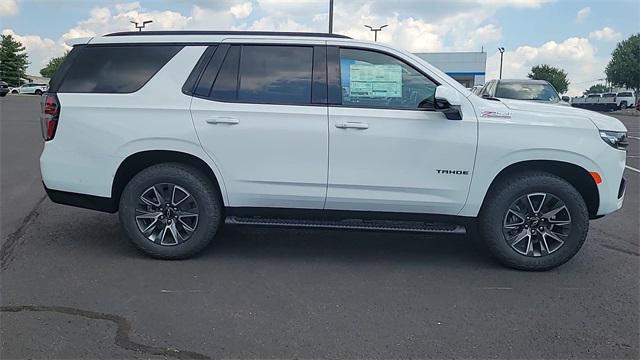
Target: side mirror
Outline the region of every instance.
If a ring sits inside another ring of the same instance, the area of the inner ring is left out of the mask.
[[[436,88],[435,95],[435,107],[436,111],[442,112],[448,120],[462,120],[462,114],[460,110],[460,106],[462,103],[461,94],[454,89],[445,85],[441,85]]]

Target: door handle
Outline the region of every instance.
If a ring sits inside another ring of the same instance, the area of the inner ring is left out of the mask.
[[[232,125],[239,124],[239,120],[235,118],[231,117],[216,117],[208,119],[205,121],[209,124],[227,124]]]
[[[359,129],[361,130],[368,129],[369,125],[367,123],[355,122],[347,122],[343,123],[336,123],[335,126],[336,128],[345,129],[350,129],[348,128],[355,129]]]

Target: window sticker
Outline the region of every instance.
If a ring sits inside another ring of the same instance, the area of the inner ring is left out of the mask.
[[[383,98],[394,97],[402,97],[402,66],[393,64],[381,65],[363,64],[350,64],[349,97],[379,97]]]

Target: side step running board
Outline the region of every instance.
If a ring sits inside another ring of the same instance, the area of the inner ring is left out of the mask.
[[[288,227],[342,229],[384,231],[418,232],[431,233],[465,234],[466,230],[464,226],[454,224],[442,223],[430,223],[418,221],[399,221],[377,220],[343,220],[339,221],[323,220],[308,220],[282,219],[255,217],[248,217],[228,216],[225,220],[225,224],[241,225]]]

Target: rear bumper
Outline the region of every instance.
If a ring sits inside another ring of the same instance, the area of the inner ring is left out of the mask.
[[[88,209],[111,213],[117,212],[118,208],[117,204],[113,199],[106,197],[102,197],[84,194],[75,193],[49,189],[43,184],[45,190],[49,198],[55,203]]]

